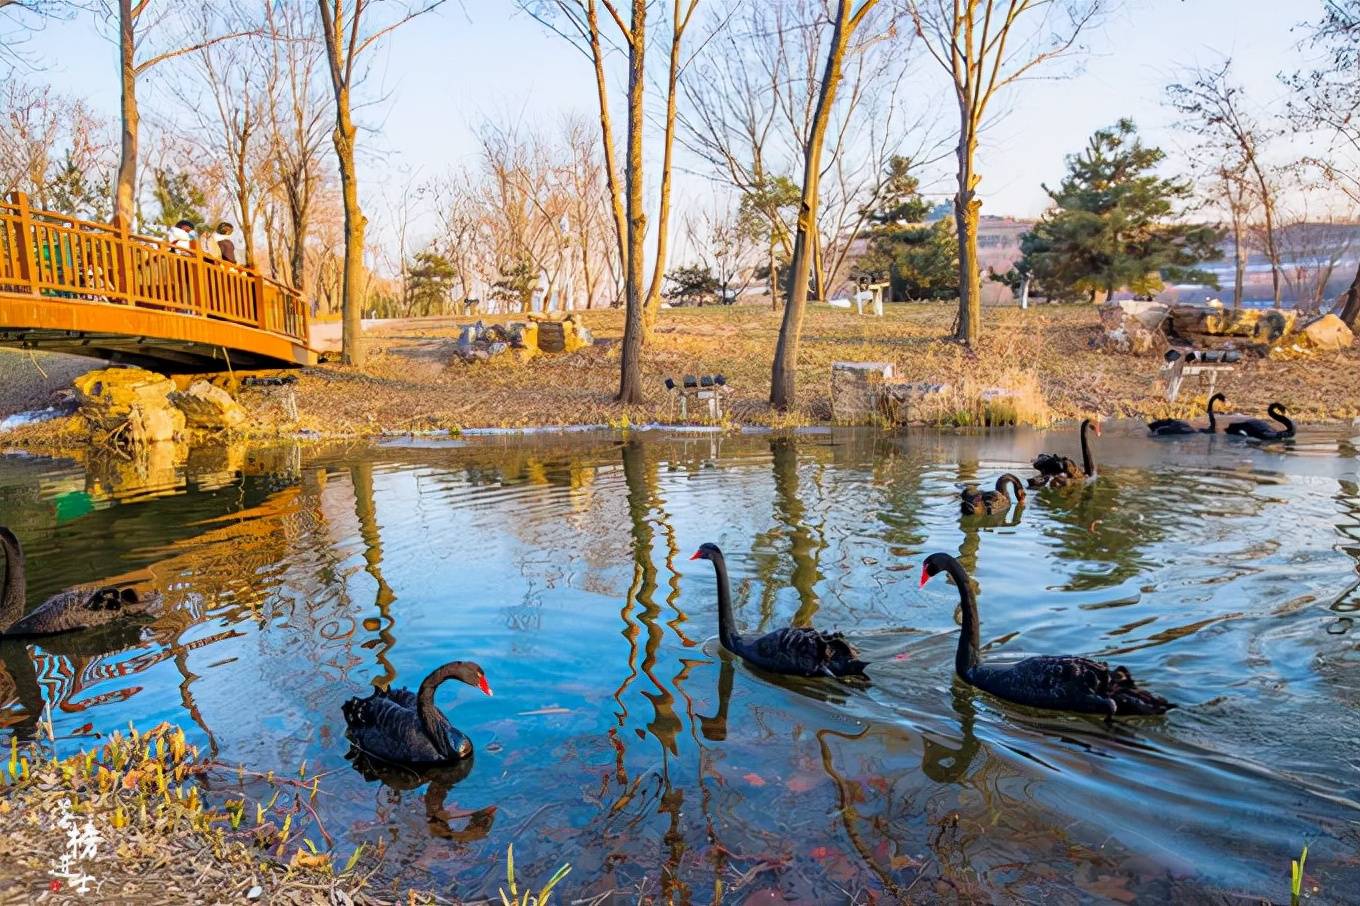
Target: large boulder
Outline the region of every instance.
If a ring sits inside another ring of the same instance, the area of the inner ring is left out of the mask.
[[[1299,343],[1318,351],[1337,351],[1348,348],[1354,343],[1355,336],[1352,330],[1335,314],[1327,314],[1313,320],[1299,330],[1296,338]]]
[[[1168,327],[1174,335],[1197,346],[1211,346],[1243,342],[1262,345],[1268,345],[1276,342],[1293,331],[1298,314],[1291,310],[1261,309],[1239,309],[1225,308],[1220,302],[1206,305],[1178,305],[1171,309]]]
[[[170,398],[175,407],[182,412],[188,426],[197,429],[214,431],[238,429],[249,420],[247,413],[232,397],[227,391],[204,380],[198,380],[185,391],[171,393]]]
[[[169,395],[174,389],[173,382],[162,375],[139,368],[110,368],[88,372],[74,381],[79,414],[95,427],[105,431],[111,431],[122,426],[136,408],[144,409],[167,408]]]
[[[1136,300],[1123,300],[1101,306],[1099,314],[1104,331],[1103,344],[1107,350],[1124,353],[1145,354],[1158,351],[1167,344],[1161,327],[1169,315],[1169,306],[1154,301]]]
[[[832,366],[831,383],[831,400],[833,420],[840,423],[853,424],[870,424],[878,417],[882,386],[895,376],[894,364],[887,362],[834,362]]]

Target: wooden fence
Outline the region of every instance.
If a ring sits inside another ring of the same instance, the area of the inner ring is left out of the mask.
[[[106,225],[30,208],[25,194],[13,193],[0,200],[0,291],[73,301],[120,304],[230,322],[285,336],[307,346],[309,329],[305,304],[298,292],[247,267],[223,261],[194,247],[180,248],[164,240],[130,233],[125,224]]]

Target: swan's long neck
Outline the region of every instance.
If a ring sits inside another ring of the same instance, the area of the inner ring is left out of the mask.
[[[997,491],[1008,497],[1008,486],[1013,489],[1015,501],[1025,501],[1026,495],[1023,486],[1017,477],[1009,473],[1005,473],[998,478],[995,486]]]
[[[739,641],[732,609],[729,579],[724,557],[719,553],[710,557],[714,565],[716,575],[719,612],[719,634],[722,645],[730,650],[735,651]]]
[[[1210,433],[1216,433],[1216,416],[1215,407],[1219,399],[1219,395],[1214,395],[1209,400],[1207,405],[1208,427]]]
[[[423,680],[418,690],[416,711],[423,730],[429,739],[440,752],[449,755],[447,737],[443,730],[445,720],[435,704],[435,695],[438,688],[447,680],[454,677],[459,664],[448,664],[435,670]]]
[[[5,631],[22,617],[25,605],[25,591],[26,575],[24,554],[17,538],[8,529],[0,527],[0,546],[3,550],[5,559],[5,583],[0,589],[0,634]]]
[[[961,678],[968,679],[970,673],[980,664],[980,630],[976,599],[970,578],[960,563],[951,558],[945,565],[945,571],[951,576],[959,591],[962,616],[961,631],[956,656],[956,671]]]
[[[1291,419],[1285,413],[1285,409],[1278,404],[1274,404],[1267,409],[1270,417],[1285,426],[1285,429],[1289,435],[1295,434],[1295,426]]]
[[[1083,420],[1080,429],[1080,437],[1083,461],[1083,470],[1088,477],[1096,475],[1096,466],[1089,444],[1088,434],[1091,424],[1089,420]]]

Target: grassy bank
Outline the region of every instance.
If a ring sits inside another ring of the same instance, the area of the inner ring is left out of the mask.
[[[13,746],[0,769],[0,858],[7,867],[0,880],[0,902],[252,902],[286,904],[375,903],[429,903],[432,897],[409,891],[382,890],[372,880],[381,864],[369,847],[350,853],[329,853],[325,834],[310,804],[318,793],[320,778],[256,778],[251,788],[274,791],[258,802],[245,795],[244,774],[233,779],[231,770],[204,761],[186,743],[182,732],[164,725],[145,733],[116,734],[103,745],[58,759],[45,748]],[[212,773],[215,782],[205,787],[200,780]]]
[[[626,407],[613,402],[618,376],[622,313],[614,310],[583,312],[584,321],[603,343],[570,355],[544,355],[522,364],[509,355],[467,366],[455,359],[457,325],[374,334],[368,340],[372,354],[364,370],[329,364],[301,373],[298,389],[300,425],[282,424],[279,409],[257,394],[244,399],[262,418],[262,433],[291,432],[299,427],[325,435],[567,424],[636,424],[677,420],[662,379],[686,374],[723,373],[730,385],[729,420],[743,425],[813,424],[830,420],[830,371],[833,361],[888,361],[906,380],[950,384],[952,410],[965,420],[978,410],[978,396],[993,386],[1015,390],[1026,400],[1021,421],[1076,418],[1097,412],[1108,417],[1155,417],[1196,414],[1204,394],[1189,380],[1176,408],[1163,400],[1159,357],[1109,354],[1096,346],[1102,330],[1092,306],[1040,306],[1025,312],[1011,308],[986,310],[984,338],[974,351],[947,340],[955,308],[937,304],[891,306],[882,320],[817,306],[809,311],[804,329],[796,411],[776,414],[766,403],[780,314],[749,306],[664,311],[654,339],[643,355],[648,404]],[[1259,415],[1270,400],[1282,400],[1301,421],[1348,420],[1360,414],[1360,347],[1289,362],[1249,358],[1219,382],[1234,411]],[[31,406],[41,402],[39,389],[22,395]]]
[[[403,430],[478,426],[673,421],[664,377],[720,372],[730,379],[732,420],[747,424],[809,423],[830,419],[830,367],[835,360],[890,361],[907,380],[951,384],[964,398],[989,387],[1036,384],[1055,418],[1076,418],[1095,411],[1111,417],[1169,415],[1159,378],[1160,357],[1108,354],[1095,347],[1101,332],[1096,310],[1090,306],[1042,306],[1026,311],[1011,308],[987,310],[984,338],[975,351],[946,340],[955,310],[947,305],[892,305],[882,320],[819,307],[810,310],[804,328],[797,411],[781,417],[765,404],[780,315],[755,306],[664,311],[654,341],[643,354],[649,405],[625,408],[612,401],[618,382],[618,346],[596,347],[568,356],[544,356],[520,366],[508,357],[474,365],[450,364],[456,330],[409,331],[370,339],[374,354],[363,372],[332,365],[308,372],[301,381],[300,400],[309,426],[321,430]],[[1218,384],[1238,411],[1257,413],[1271,400],[1280,399],[1304,420],[1350,419],[1360,414],[1360,348],[1294,361],[1249,360]],[[584,320],[599,339],[614,340],[622,337],[621,311],[584,312]],[[1197,388],[1188,381],[1180,410],[1193,412]]]

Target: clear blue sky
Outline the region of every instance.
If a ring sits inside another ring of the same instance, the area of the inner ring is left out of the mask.
[[[1163,87],[1181,65],[1233,55],[1240,78],[1262,105],[1276,104],[1283,95],[1274,76],[1298,65],[1296,24],[1319,16],[1320,0],[1129,0],[1085,41],[1093,52],[1071,79],[1028,81],[1011,94],[1010,113],[987,134],[982,154],[984,213],[1035,216],[1046,202],[1040,184],[1060,178],[1064,155],[1080,148],[1091,132],[1124,116],[1133,116],[1147,139],[1175,152],[1181,142],[1163,105]],[[404,172],[437,173],[475,154],[475,126],[484,116],[521,117],[528,124],[552,122],[564,111],[594,112],[593,82],[587,61],[565,43],[518,10],[512,0],[465,0],[396,33],[368,85],[373,96],[386,89],[387,101],[364,112],[362,120],[377,131],[363,139],[372,151],[361,164],[369,205],[378,207],[383,186],[404,183]],[[87,18],[50,25],[29,47],[50,66],[25,78],[50,81],[61,90],[84,95],[112,117],[117,115],[116,54]],[[944,90],[942,71],[923,69],[931,90]],[[173,61],[159,77],[173,77]],[[155,107],[155,95],[150,93],[143,106]]]

